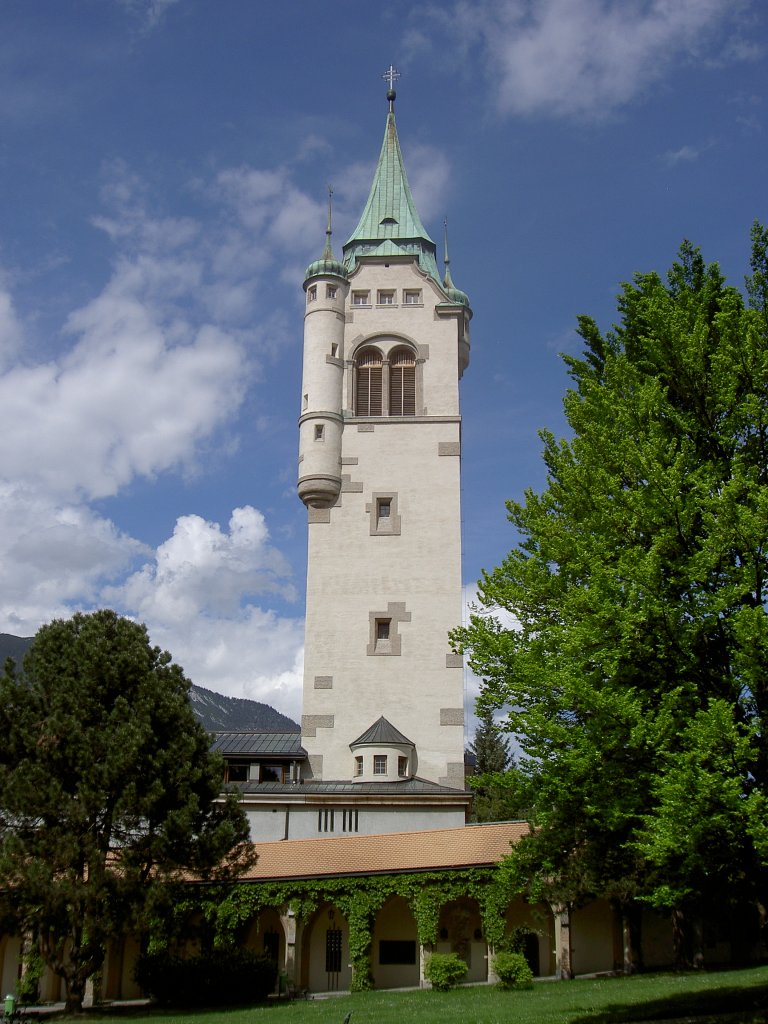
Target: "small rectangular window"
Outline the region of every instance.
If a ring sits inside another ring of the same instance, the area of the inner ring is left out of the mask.
[[[416,305],[421,304],[421,290],[405,290],[403,294],[403,300],[405,305]]]
[[[316,424],[314,428],[314,438],[317,442],[323,440],[324,436],[324,425],[320,424]]]
[[[331,354],[333,358],[337,357],[338,353],[338,343],[332,343],[331,346]]]
[[[311,286],[307,291],[307,297],[309,302],[315,301],[317,298],[317,286]]]
[[[352,305],[365,306],[370,304],[370,293],[367,291],[353,291],[352,296]]]
[[[363,756],[356,756],[354,760],[355,762],[355,776],[361,776],[363,773]]]
[[[387,775],[387,755],[374,755],[373,760],[373,775]]]
[[[402,778],[407,777],[408,771],[408,758],[404,756],[398,756],[398,776]]]
[[[391,514],[391,499],[379,499],[377,505],[377,517],[379,520],[384,519],[389,519]]]
[[[337,287],[332,285],[326,285],[326,298],[331,299],[335,299],[338,291]]]
[[[395,294],[393,290],[379,290],[377,297],[377,304],[382,305],[393,305],[395,302]]]
[[[390,639],[390,630],[391,620],[387,619],[380,619],[376,621],[376,640],[387,641]]]

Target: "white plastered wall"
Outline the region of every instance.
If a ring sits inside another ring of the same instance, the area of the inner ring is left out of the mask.
[[[342,487],[339,503],[329,510],[309,515],[308,575],[304,697],[302,731],[313,775],[325,779],[352,779],[353,759],[349,745],[382,714],[416,746],[416,774],[432,781],[463,788],[463,674],[460,661],[450,651],[448,631],[461,623],[460,434],[458,391],[459,317],[441,315],[435,307],[446,298],[415,262],[364,262],[352,278],[346,312],[344,349],[347,366],[344,393],[345,422],[342,438]],[[418,358],[416,417],[360,419],[351,416],[354,353],[364,344],[391,346],[394,338],[412,346]],[[395,494],[400,526],[398,534],[371,536],[370,516],[378,493]],[[401,654],[369,654],[372,616],[387,617],[391,612]],[[396,305],[376,307],[379,289],[395,290]],[[350,303],[355,291],[369,291],[372,307],[363,309]],[[401,303],[406,289],[421,289],[423,301],[419,306]]]

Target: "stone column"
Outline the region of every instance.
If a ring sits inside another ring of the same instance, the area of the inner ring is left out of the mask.
[[[284,963],[282,969],[286,975],[289,987],[295,988],[297,983],[297,967],[296,956],[297,926],[295,914],[289,906],[280,913],[280,921],[284,931],[285,941]]]

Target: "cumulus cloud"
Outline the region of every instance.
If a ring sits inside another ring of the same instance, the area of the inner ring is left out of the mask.
[[[434,44],[434,34],[425,33],[418,24],[424,17],[450,35],[456,57],[465,62],[477,59],[486,68],[498,111],[502,114],[542,114],[589,119],[607,115],[635,99],[666,74],[673,60],[716,61],[755,59],[755,47],[740,45],[737,18],[740,6],[728,0],[649,0],[645,3],[610,0],[460,0],[442,9],[428,3],[415,10],[416,20],[406,39],[412,51]]]
[[[303,652],[303,619],[282,617],[253,603],[278,594],[290,600],[296,597],[290,567],[281,553],[272,545],[264,515],[250,505],[233,510],[227,530],[195,514],[179,517],[172,536],[158,547],[153,558],[118,586],[105,589],[102,595],[106,603],[121,609],[147,623],[153,641],[172,651],[193,681],[226,694],[269,702],[294,718],[300,711]]]
[[[138,479],[197,469],[202,450],[228,452],[236,442],[235,420],[249,386],[261,379],[285,333],[284,317],[271,292],[264,301],[264,274],[295,258],[306,244],[296,227],[303,217],[316,214],[322,227],[322,209],[294,186],[287,171],[238,168],[190,188],[189,197],[207,207],[199,217],[169,217],[154,211],[151,190],[123,161],[106,165],[101,211],[91,221],[115,246],[111,274],[99,292],[67,315],[52,358],[20,361],[25,334],[10,291],[0,287],[0,425],[5,443],[0,478],[0,630],[28,636],[50,618],[106,605],[147,622],[153,641],[169,648],[195,681],[217,691],[265,700],[296,716],[300,699],[303,621],[272,610],[296,599],[288,562],[271,541],[264,516],[253,507],[235,509],[226,530],[195,515],[179,515],[173,535],[152,549],[103,513],[100,501],[118,496]]]

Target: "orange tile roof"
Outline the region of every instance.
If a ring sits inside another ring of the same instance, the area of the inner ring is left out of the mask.
[[[509,853],[511,845],[530,832],[526,822],[505,822],[426,831],[383,834],[342,836],[260,843],[256,845],[258,857],[256,864],[241,880],[254,881],[295,878],[316,878],[337,875],[381,874],[410,871],[435,870],[490,865],[496,863]]]

